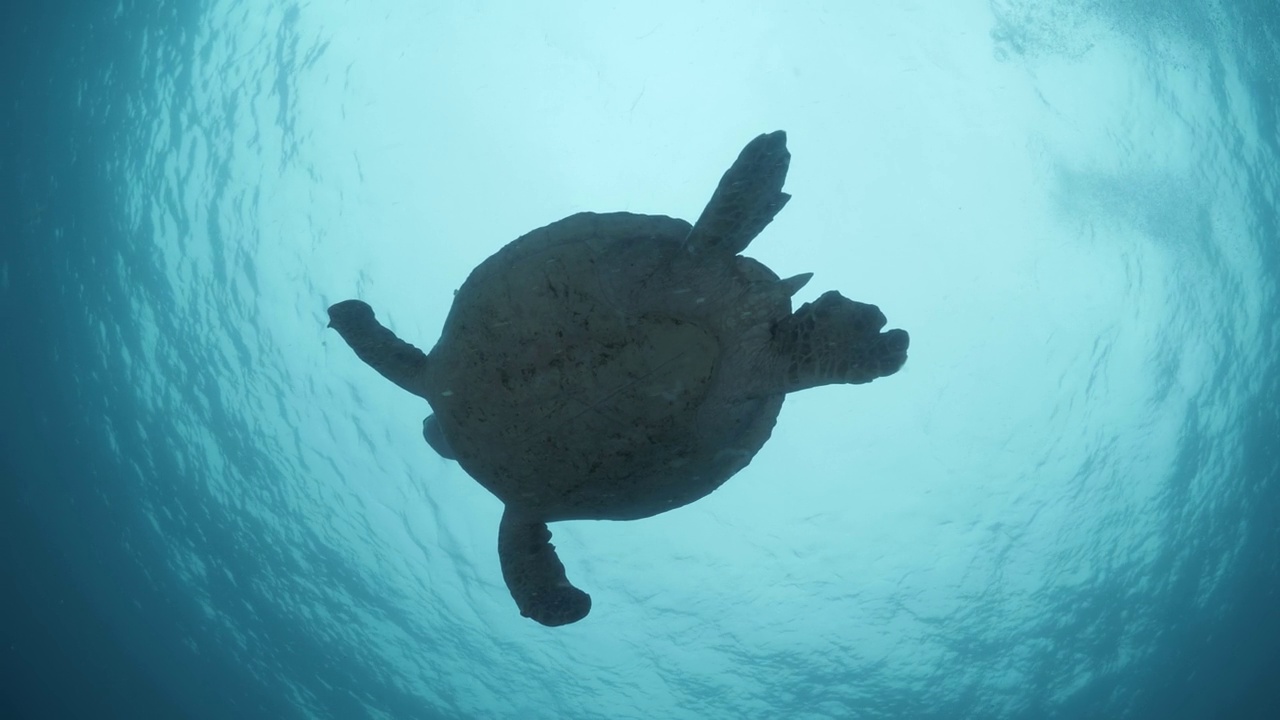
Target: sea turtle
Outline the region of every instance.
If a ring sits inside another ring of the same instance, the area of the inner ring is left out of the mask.
[[[503,578],[522,614],[550,627],[575,622],[590,612],[590,596],[571,585],[550,541],[547,522],[584,519],[636,520],[680,507],[707,495],[748,464],[769,437],[786,393],[826,384],[863,383],[895,373],[905,362],[909,336],[901,329],[880,332],[887,320],[878,308],[829,292],[791,312],[791,297],[810,280],[812,272],[783,279],[759,262],[739,255],[790,199],[782,189],[790,158],[784,131],[775,131],[751,140],[723,177],[696,224],[659,215],[578,213],[521,236],[481,263],[458,290],[438,344],[425,354],[380,324],[368,304],[350,299],[329,307],[330,322],[360,358],[392,382],[427,401],[436,414],[423,420],[423,437],[439,454],[456,462],[506,505],[498,529],[498,551]]]

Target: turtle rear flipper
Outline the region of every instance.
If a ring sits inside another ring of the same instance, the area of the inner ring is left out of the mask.
[[[559,626],[579,621],[589,613],[591,605],[590,596],[572,585],[566,577],[564,568],[550,542],[551,534],[545,523],[530,521],[508,508],[504,512],[499,529],[499,557],[503,577],[522,615],[547,626]]]
[[[416,347],[402,340],[376,320],[372,308],[360,300],[347,300],[332,305],[328,310],[330,320],[329,327],[336,329],[359,358],[389,380],[408,392],[426,398],[424,383],[427,376],[428,356]]]
[[[897,372],[905,362],[909,341],[906,331],[899,329],[880,332],[887,320],[877,306],[849,300],[836,291],[828,291],[812,302],[805,304],[774,326],[772,341],[781,369],[781,390],[788,392],[829,384],[862,384]]]
[[[786,204],[791,196],[781,190],[788,170],[790,155],[786,148],[786,136],[783,130],[757,136],[743,149],[735,162],[724,174],[713,195],[685,241],[686,247],[692,253],[714,252],[735,255],[743,251]]]

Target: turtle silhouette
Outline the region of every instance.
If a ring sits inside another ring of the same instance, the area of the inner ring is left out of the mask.
[[[437,345],[426,354],[378,323],[369,304],[354,299],[329,307],[330,323],[363,361],[400,387],[427,400],[434,413],[423,421],[424,439],[442,456],[453,460],[506,505],[497,532],[502,575],[522,615],[550,627],[579,621],[591,610],[590,596],[569,583],[545,523],[581,519],[635,520],[671,510],[706,496],[747,465],[769,437],[787,393],[822,385],[863,383],[895,373],[905,362],[909,338],[903,329],[881,332],[887,321],[879,309],[829,291],[792,312],[791,299],[813,273],[782,279],[761,263],[740,254],[790,200],[782,190],[790,159],[784,131],[773,132],[752,139],[726,173],[696,223],[659,215],[578,213],[515,239],[476,267],[457,292]]]

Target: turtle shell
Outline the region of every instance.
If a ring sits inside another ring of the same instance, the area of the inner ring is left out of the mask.
[[[581,213],[533,231],[512,242],[478,266],[458,291],[439,341],[430,354],[429,400],[448,444],[464,469],[506,504],[541,520],[644,518],[691,502],[711,492],[750,461],[770,435],[784,396],[758,380],[758,366],[775,321],[790,315],[790,299],[771,270],[750,258],[720,253],[692,254],[685,245],[690,223],[665,216]]]

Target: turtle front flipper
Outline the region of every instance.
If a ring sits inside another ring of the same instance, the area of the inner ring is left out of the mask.
[[[448,441],[445,437],[438,421],[434,415],[428,415],[423,422],[423,432],[424,438],[428,445],[446,460],[457,460],[456,455]]]
[[[729,170],[724,174],[711,199],[698,219],[685,242],[687,250],[695,253],[712,252],[734,255],[743,251],[786,204],[791,196],[782,191],[790,160],[784,131],[775,131],[757,137],[747,144]]]
[[[563,565],[550,542],[551,534],[545,523],[529,521],[508,508],[504,512],[499,529],[499,556],[503,577],[522,615],[548,626],[559,626],[579,621],[589,613],[591,605],[590,596],[568,582]]]
[[[812,302],[805,304],[773,327],[772,341],[781,372],[778,381],[785,393],[828,384],[861,384],[896,373],[905,362],[909,341],[907,332],[898,328],[880,333],[887,319],[877,306],[853,301],[834,291],[828,291]]]
[[[416,347],[400,339],[390,330],[377,321],[370,306],[360,300],[347,300],[332,305],[328,310],[330,321],[329,326],[335,329],[362,360],[386,378],[407,391],[425,398],[424,383],[428,366],[428,356]]]

